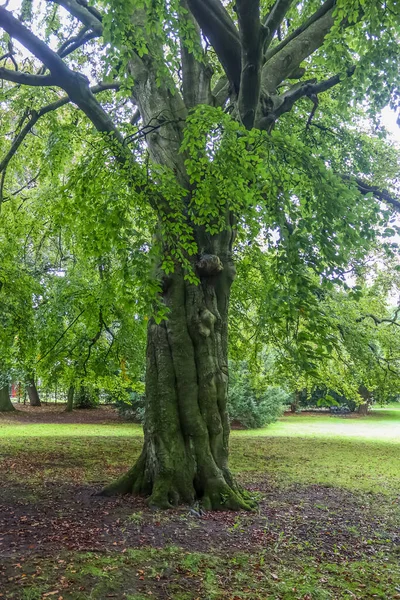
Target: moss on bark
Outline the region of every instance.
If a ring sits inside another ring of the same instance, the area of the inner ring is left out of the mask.
[[[228,363],[227,358],[227,321],[230,287],[234,274],[229,248],[218,256],[219,271],[204,269],[204,261],[216,261],[213,253],[209,251],[201,263],[205,276],[201,277],[201,284],[196,286],[186,282],[179,267],[170,278],[163,294],[163,300],[169,310],[168,320],[158,324],[150,320],[148,331],[146,382],[146,407],[144,429],[145,439],[142,454],[132,469],[118,480],[104,489],[102,493],[106,495],[136,493],[149,495],[149,505],[167,508],[183,503],[190,504],[200,500],[205,509],[253,509],[254,503],[248,494],[235,483],[228,469],[229,426],[227,408]],[[230,243],[230,237],[224,232],[225,245]]]

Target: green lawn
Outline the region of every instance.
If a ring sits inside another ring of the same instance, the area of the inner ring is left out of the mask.
[[[292,437],[343,438],[360,438],[371,442],[375,441],[382,442],[400,443],[400,406],[392,405],[390,407],[373,409],[372,413],[367,417],[361,418],[350,416],[340,417],[323,414],[305,415],[299,414],[282,417],[279,421],[264,428],[232,431],[232,437]],[[0,438],[21,437],[93,437],[102,436],[109,437],[132,436],[142,436],[142,430],[139,425],[127,423],[83,424],[50,424],[18,422],[6,417],[0,417]]]
[[[370,415],[366,417],[360,417],[351,415],[345,416],[322,415],[316,414],[310,416],[301,414],[285,417],[263,429],[235,431],[233,435],[246,436],[254,436],[305,437],[353,439],[364,439],[370,443],[375,441],[382,442],[400,443],[400,406],[392,405],[386,408],[373,409]]]
[[[231,468],[242,483],[255,493],[261,505],[255,513],[209,515],[196,521],[185,509],[163,513],[149,511],[142,499],[106,500],[91,496],[92,492],[125,471],[139,454],[142,442],[141,427],[131,424],[51,424],[18,422],[14,416],[0,418],[0,472],[3,484],[0,488],[0,599],[13,600],[44,600],[50,597],[65,600],[142,600],[149,597],[176,600],[359,600],[400,598],[400,447],[400,407],[377,408],[366,418],[320,415],[291,415],[264,429],[231,432]],[[3,516],[5,539],[1,530]]]

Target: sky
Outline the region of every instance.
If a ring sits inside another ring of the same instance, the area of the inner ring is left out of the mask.
[[[400,128],[396,121],[399,117],[400,120],[400,110],[396,112],[387,107],[381,113],[383,123],[388,130],[395,141],[400,144]]]

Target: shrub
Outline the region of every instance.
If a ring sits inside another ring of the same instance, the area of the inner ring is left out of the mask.
[[[237,421],[247,428],[253,428],[262,427],[277,420],[277,419],[283,412],[283,406],[289,402],[290,394],[278,387],[264,386],[255,383],[249,371],[245,362],[231,364],[230,369],[230,378],[228,396],[228,406],[230,421]]]
[[[127,397],[119,399],[115,402],[115,407],[117,408],[119,416],[125,420],[143,423],[144,417],[144,410],[145,400],[144,395],[135,391],[130,391],[127,396]]]

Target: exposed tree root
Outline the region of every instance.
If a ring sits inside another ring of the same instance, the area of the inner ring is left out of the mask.
[[[98,495],[111,496],[127,494],[142,495],[148,496],[148,505],[155,508],[168,509],[183,504],[192,505],[197,501],[204,510],[254,510],[257,504],[249,493],[236,484],[228,471],[220,476],[207,479],[202,487],[204,491],[200,496],[197,495],[193,484],[188,484],[183,475],[178,479],[167,474],[157,476],[153,482],[146,474],[146,460],[143,452],[134,467],[116,481],[104,488]]]

